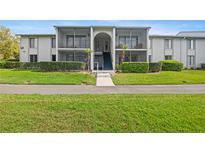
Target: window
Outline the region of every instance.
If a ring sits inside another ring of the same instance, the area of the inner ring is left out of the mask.
[[[187,40],[188,49],[193,49],[191,50],[195,49],[195,41],[193,40]]]
[[[165,49],[172,49],[172,40],[168,39],[165,39]]]
[[[188,66],[193,67],[195,62],[195,56],[191,55],[192,56],[188,56]]]
[[[85,48],[86,46],[86,36],[84,35],[77,35],[79,36],[75,36],[75,47],[78,48]]]
[[[120,36],[119,39],[119,45],[124,45],[124,44],[128,45],[128,48],[133,48],[131,49],[137,48],[138,44],[138,37],[136,36],[131,36],[133,37],[127,36]]]
[[[69,48],[73,48],[74,46],[74,36],[72,35],[67,35],[66,38],[66,47]]]
[[[134,49],[135,48],[136,49],[138,45],[138,37],[136,36],[132,36],[131,39],[131,48]]]
[[[30,55],[30,62],[37,62],[37,55]]]
[[[86,48],[86,36],[84,35],[76,35],[75,38],[75,42],[74,39],[74,35],[67,35],[66,42],[66,47],[71,48]]]
[[[29,47],[31,48],[35,48],[35,38],[30,38],[29,41]]]
[[[56,48],[56,39],[54,38],[52,38],[51,41],[52,48]]]
[[[153,61],[152,60],[152,56],[150,54],[149,56],[148,59],[149,57],[149,62]]]
[[[165,60],[172,60],[172,56],[170,55],[165,55]]]
[[[119,45],[124,45],[125,44],[129,46],[129,42],[130,38],[129,36],[120,36],[119,39]]]
[[[56,55],[52,55],[52,61],[56,61]]]

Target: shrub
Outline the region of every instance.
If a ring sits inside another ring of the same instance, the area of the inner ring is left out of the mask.
[[[183,67],[183,63],[180,62],[175,60],[164,60],[160,61],[162,64],[162,70],[165,71],[181,71]]]
[[[122,69],[122,65],[121,64],[117,64],[116,67],[116,71],[121,71]]]
[[[149,69],[149,64],[146,62],[123,62],[122,65],[122,72],[125,73],[147,73]]]
[[[12,68],[10,69],[16,68],[20,68],[20,65],[23,63],[21,62],[7,61],[5,61],[4,66],[4,68]]]
[[[77,70],[81,70],[85,69],[85,63],[83,62],[79,62],[73,61],[71,62],[39,62],[40,70],[45,71],[66,71]]]
[[[5,66],[5,61],[1,60],[3,61],[0,61],[0,68],[4,68]]]
[[[162,65],[162,63],[158,62],[153,62],[149,63],[149,72],[157,72],[161,71]]]
[[[23,69],[40,69],[40,67],[39,62],[23,62],[25,63],[21,63],[20,68]]]
[[[23,62],[5,61],[1,61],[0,64],[0,68],[9,68],[28,69],[34,69],[44,71],[68,71],[77,70],[81,70],[85,69],[85,63],[81,62],[49,62]]]

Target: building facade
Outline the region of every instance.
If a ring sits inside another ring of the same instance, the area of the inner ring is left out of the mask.
[[[116,67],[120,62],[121,55],[122,51],[121,46],[126,44],[128,48],[125,53],[124,61],[135,62],[157,62],[166,59],[172,59],[180,61],[184,64],[184,66],[189,68],[191,67],[196,68],[201,67],[201,63],[205,63],[205,33],[201,32],[181,32],[176,35],[169,36],[161,35],[149,35],[150,27],[125,27],[103,26],[63,26],[54,26],[56,33],[52,35],[46,34],[19,34],[21,38],[20,47],[21,47],[20,54],[20,62],[53,61],[78,61],[87,62],[87,55],[84,51],[89,48],[93,51],[91,54],[90,66],[92,70],[115,70]]]

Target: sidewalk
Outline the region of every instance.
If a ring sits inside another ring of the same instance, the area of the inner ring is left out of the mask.
[[[96,86],[101,86],[103,87],[108,86],[112,86],[110,87],[115,86],[113,83],[113,81],[112,81],[110,73],[97,73]]]
[[[180,93],[189,94],[205,94],[205,84],[184,85],[132,85],[108,87],[99,87],[91,85],[18,85],[4,84],[0,84],[0,93],[3,94],[110,94],[108,93],[116,94],[125,93],[129,94],[134,93],[169,93],[176,94]]]

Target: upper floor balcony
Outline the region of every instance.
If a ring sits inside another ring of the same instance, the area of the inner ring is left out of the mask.
[[[125,45],[125,43],[128,47],[128,49],[133,49],[140,50],[138,49],[144,50],[142,49],[147,49],[147,41],[148,32],[147,28],[117,28],[116,31],[116,49],[121,49],[122,45]]]
[[[81,28],[75,27],[77,28],[67,27],[59,27],[58,30],[58,48],[67,49],[79,49],[90,48],[90,30],[89,28],[85,28],[79,27]]]

